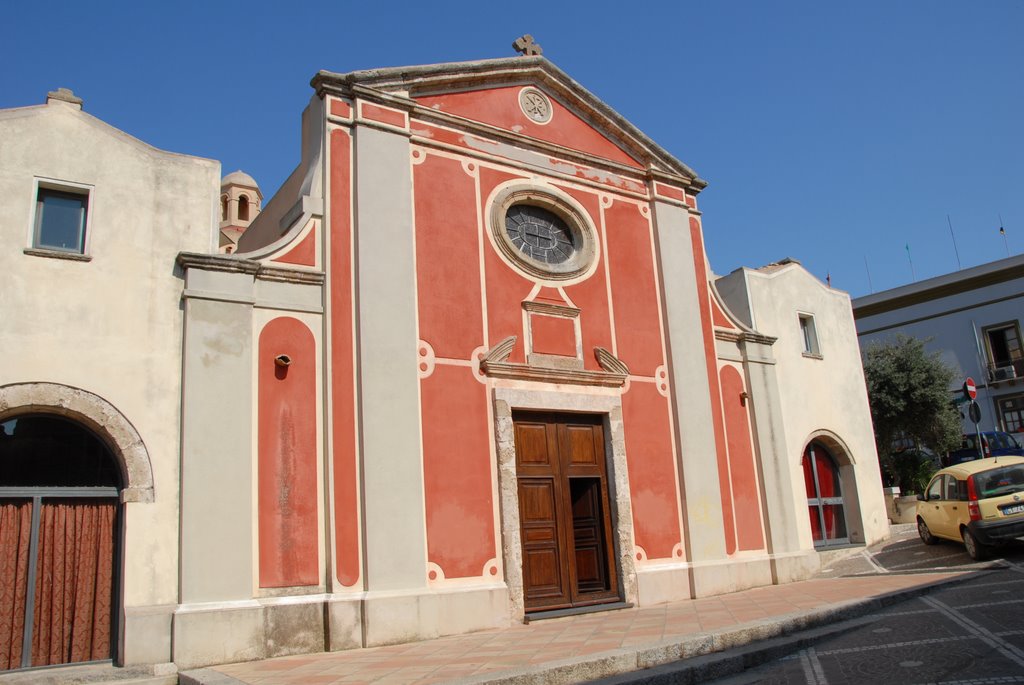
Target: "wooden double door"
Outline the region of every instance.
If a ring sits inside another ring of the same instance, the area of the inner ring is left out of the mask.
[[[619,595],[611,521],[603,426],[600,416],[540,413],[515,413],[514,418],[525,610],[529,612],[591,605],[617,601]]]

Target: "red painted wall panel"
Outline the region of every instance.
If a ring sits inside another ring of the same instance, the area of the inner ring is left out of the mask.
[[[317,234],[315,225],[301,242],[294,246],[285,254],[273,260],[274,262],[287,263],[306,266],[315,266],[316,244],[316,238]]]
[[[589,370],[601,370],[594,354],[594,347],[599,346],[611,351],[613,349],[607,284],[604,265],[606,257],[603,247],[603,227],[601,227],[599,197],[596,193],[560,185],[559,188],[580,202],[591,218],[597,232],[596,238],[601,246],[600,253],[600,260],[593,275],[581,283],[565,287],[566,294],[581,311],[580,320],[584,367]]]
[[[312,333],[305,324],[295,318],[283,317],[269,322],[260,333],[258,351],[258,443],[259,587],[281,587],[315,585],[319,582],[317,507],[316,398],[316,344]],[[284,353],[293,360],[289,367],[275,365],[275,357]]]
[[[625,202],[614,202],[611,207],[605,210],[606,224],[618,357],[626,363],[633,375],[654,376],[657,367],[664,364],[651,237],[648,220],[642,216],[636,204]]]
[[[334,98],[332,98],[331,101],[330,111],[331,115],[346,118],[351,118],[351,107],[348,102]]]
[[[353,337],[351,200],[351,139],[345,131],[336,130],[331,133],[330,206],[330,258],[329,289],[331,360],[330,390],[332,401],[331,422],[334,496],[333,511],[335,554],[335,573],[340,585],[347,587],[355,586],[360,580],[359,545],[359,506],[357,485]]]
[[[489,342],[491,347],[510,335],[517,335],[517,342],[508,361],[519,363],[525,362],[525,343],[523,339],[522,302],[529,296],[534,284],[518,274],[500,258],[490,244],[489,239],[484,251],[485,259],[486,287]],[[480,182],[481,206],[486,208],[486,200],[495,187],[503,182],[522,177],[484,167],[480,169]]]
[[[438,364],[430,376],[421,380],[423,454],[428,560],[440,566],[447,578],[480,576],[487,561],[497,556],[495,545],[490,443],[488,424],[486,387],[475,379],[469,367]]]
[[[411,135],[477,152],[483,151],[501,158],[518,160],[518,155],[514,152],[517,148],[506,146],[494,140],[439,126],[434,126],[422,121],[410,120]],[[628,177],[592,167],[573,163],[561,158],[548,157],[548,162],[562,174],[566,174],[595,183],[606,186],[610,189],[626,191],[644,195],[647,191],[646,185],[635,177]]]
[[[691,217],[690,222],[691,242],[695,268],[695,274],[704,345],[705,359],[712,410],[712,420],[715,439],[726,550],[727,554],[733,554],[737,549],[735,521],[733,514],[733,494],[728,472],[728,457],[723,420],[723,412],[712,326],[710,308],[710,298],[702,236],[700,224],[695,218]]]
[[[655,192],[660,196],[683,201],[685,200],[685,192],[680,188],[657,182],[655,184]]]
[[[505,87],[417,98],[418,103],[426,107],[434,108],[573,149],[579,150],[635,167],[641,166],[620,148],[587,123],[552,98],[552,118],[548,124],[540,124],[525,116],[519,104],[520,86]]]
[[[418,301],[420,337],[432,346],[436,356],[469,360],[472,350],[483,344],[483,331],[480,276],[479,232],[476,199],[475,180],[467,174],[459,160],[428,154],[423,162],[413,166],[415,209]]]
[[[379,106],[366,102],[361,102],[360,109],[362,116],[366,119],[388,124],[401,128],[405,128],[406,124],[405,116],[403,112],[389,108]]]
[[[728,329],[737,330],[736,326],[732,322],[726,315],[722,309],[712,297],[711,301],[712,313],[712,317],[714,325]]]
[[[680,504],[676,493],[675,478],[675,462],[671,445],[668,401],[658,393],[654,383],[632,382],[628,392],[622,396],[623,419],[636,544],[646,551],[648,560],[671,558],[673,547],[681,541],[679,526]]]
[[[745,389],[743,378],[735,367],[725,365],[720,373],[725,419],[732,489],[735,503],[737,535],[739,550],[759,550],[764,548],[761,512],[758,497],[758,484],[747,409],[740,398]]]
[[[558,355],[576,358],[576,339],[574,322],[570,319],[559,317],[554,317],[537,314],[530,314],[533,352],[543,354]]]

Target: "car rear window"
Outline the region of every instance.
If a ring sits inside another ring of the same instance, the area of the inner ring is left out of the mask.
[[[1008,449],[1016,447],[1011,442],[1011,440],[1009,436],[1005,434],[995,433],[990,438],[990,443],[993,448],[998,449]]]
[[[1024,464],[1003,466],[981,472],[972,476],[979,499],[983,499],[1005,495],[1024,490]]]

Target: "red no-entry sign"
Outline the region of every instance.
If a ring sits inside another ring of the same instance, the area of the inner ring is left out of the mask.
[[[963,387],[963,391],[966,396],[971,400],[976,399],[977,393],[976,386],[974,380],[969,376],[964,383]]]

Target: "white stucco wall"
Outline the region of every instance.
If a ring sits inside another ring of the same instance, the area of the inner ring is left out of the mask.
[[[174,259],[180,251],[212,252],[220,172],[219,162],[159,151],[109,126],[68,103],[53,100],[47,105],[0,111],[0,274],[4,274],[0,297],[3,325],[0,331],[0,386],[16,383],[58,383],[86,390],[108,401],[136,428],[152,462],[155,501],[125,503],[123,601],[126,609],[174,604],[177,600],[180,379],[181,375],[182,281]],[[39,178],[90,186],[86,262],[24,253],[31,246],[37,182]],[[169,660],[156,653],[141,660]]]
[[[798,520],[801,547],[808,548],[813,545],[809,523],[806,516],[807,506],[801,462],[803,450],[811,439],[821,434],[839,442],[853,464],[857,493],[844,492],[849,504],[853,495],[860,506],[848,506],[847,518],[851,540],[870,544],[888,535],[888,525],[860,353],[848,294],[824,285],[796,263],[760,270],[740,269],[717,281],[718,290],[734,313],[760,333],[778,338],[773,346],[785,431],[786,453],[794,484],[794,505]],[[808,314],[814,317],[820,356],[804,355],[799,314]]]

